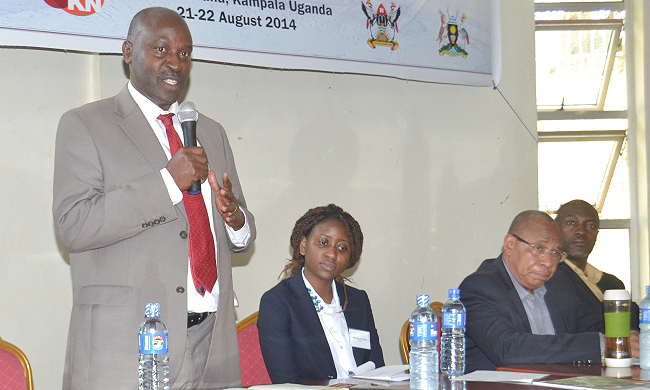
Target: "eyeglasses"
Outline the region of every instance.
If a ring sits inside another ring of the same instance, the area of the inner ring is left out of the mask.
[[[512,234],[517,240],[527,245],[532,248],[533,254],[540,257],[549,252],[553,260],[559,262],[565,254],[564,252],[556,250],[552,250],[540,245],[536,244],[532,244],[528,242],[520,237],[514,234]]]

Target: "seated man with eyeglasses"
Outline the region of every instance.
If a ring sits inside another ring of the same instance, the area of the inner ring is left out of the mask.
[[[460,285],[461,299],[466,308],[466,359],[467,371],[482,369],[493,370],[498,367],[521,363],[560,363],[583,362],[600,363],[604,344],[603,336],[604,326],[603,318],[589,310],[581,303],[566,275],[559,273],[554,276],[556,268],[563,257],[558,230],[554,220],[546,214],[535,210],[521,212],[515,217],[504,239],[502,254],[495,259],[485,260],[476,271],[467,277]]]

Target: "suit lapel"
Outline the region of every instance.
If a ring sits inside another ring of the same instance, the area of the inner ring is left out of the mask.
[[[569,318],[563,312],[561,305],[557,305],[549,304],[549,302],[562,302],[566,300],[562,293],[557,289],[555,288],[557,281],[556,275],[554,275],[545,285],[547,289],[546,293],[544,297],[554,329],[556,334],[565,333],[569,333],[568,327],[566,322]]]
[[[348,298],[348,304],[344,312],[344,314],[348,328],[348,329],[368,330],[365,324],[365,319],[361,314],[359,308],[360,304],[352,300]],[[353,356],[358,367],[359,366],[368,360],[370,350],[366,350],[362,348],[352,347]],[[336,282],[337,292],[342,306],[344,305],[345,299],[345,293],[343,284]]]
[[[313,340],[313,345],[316,345],[321,351],[324,357],[327,357],[328,364],[331,366],[331,371],[336,372],[330,348],[319,318],[314,306],[313,302],[307,290],[302,277],[302,272],[300,271],[290,278],[289,282],[291,297],[296,308],[296,313],[304,313],[297,319],[302,323],[302,327],[308,331]]]
[[[197,123],[196,135],[199,143],[204,149],[208,160],[209,169],[214,171],[220,185],[223,185],[222,180],[222,176],[224,172],[227,172],[225,157],[222,153],[218,153],[217,151],[222,150],[219,146],[214,134],[209,131],[203,125],[200,114]],[[225,237],[225,229],[223,225],[223,221],[216,207],[215,193],[212,190],[211,200],[213,211],[215,228],[217,233],[217,238],[221,237]],[[226,243],[219,241],[220,247]],[[219,223],[216,221],[222,221]]]
[[[157,138],[146,119],[129,92],[126,85],[115,98],[115,112],[118,116],[118,124],[140,151],[151,166],[153,170],[158,170],[167,165],[168,160]],[[181,202],[175,206],[182,214],[187,219],[184,207]]]
[[[146,119],[128,91],[127,87],[124,87],[120,93],[116,96],[116,103],[115,112],[121,117],[118,123],[119,125],[132,141],[139,149],[151,165],[153,169],[158,169],[167,165],[167,158],[157,138],[151,129],[149,123]]]
[[[348,304],[344,312],[343,311],[347,323],[348,329],[364,329],[363,318],[360,317],[359,308],[357,304],[353,300],[348,299]],[[337,293],[342,307],[344,306],[345,296],[344,287],[342,283],[336,282]]]
[[[507,290],[508,296],[511,302],[516,314],[522,319],[526,327],[526,332],[531,332],[530,324],[527,315],[520,297],[505,267],[505,265],[501,255],[493,262],[499,271],[500,275],[504,282]]]
[[[219,148],[213,134],[210,133],[207,128],[202,125],[201,117],[200,116],[197,122],[197,139],[202,147],[203,147],[208,158],[209,163],[218,162],[218,164],[213,165],[222,165],[221,159],[221,154],[216,152]],[[218,179],[222,177],[219,173],[219,168],[214,169],[217,174]]]

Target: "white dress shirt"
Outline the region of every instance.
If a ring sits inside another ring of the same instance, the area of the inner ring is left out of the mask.
[[[172,113],[177,114],[179,104],[175,101],[166,112],[134,88],[129,80],[128,90],[141,110],[159,141],[168,160],[172,158],[165,127],[157,117],[162,114]],[[219,289],[219,281],[218,278],[211,292],[202,296],[196,291],[191,273],[188,255],[188,275],[187,279],[188,305],[188,312],[217,312]],[[250,237],[250,227],[246,219],[244,226],[236,231],[231,227],[224,223],[231,241],[235,246],[243,247],[247,244]],[[171,200],[174,205],[182,201],[182,193],[166,167],[160,170]],[[201,190],[206,206],[215,247],[215,257],[217,252],[217,243],[214,226],[211,195],[212,191],[207,179],[201,186]],[[178,118],[176,114],[172,117],[174,127],[182,143],[183,139],[182,129]],[[219,176],[223,173],[215,172]]]
[[[316,292],[305,276],[303,267],[302,272],[303,280],[315,305],[319,319],[329,345],[337,372],[337,379],[348,378],[357,366],[354,358],[350,341],[349,330],[344,314],[342,310],[334,280],[332,284],[333,298],[330,304],[325,303],[321,297]]]

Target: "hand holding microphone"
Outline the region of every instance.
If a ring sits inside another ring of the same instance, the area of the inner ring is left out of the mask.
[[[225,222],[236,230],[238,230],[245,224],[245,217],[239,206],[238,202],[233,192],[232,184],[227,173],[223,173],[222,178],[223,186],[220,186],[215,173],[211,171],[208,174],[209,181],[215,196],[217,205],[217,209],[222,216]],[[196,133],[196,126],[198,118],[198,112],[192,102],[186,101],[179,106],[178,117],[182,127],[185,147],[197,146]],[[199,180],[192,184],[188,191],[189,194],[201,194],[201,181]]]

